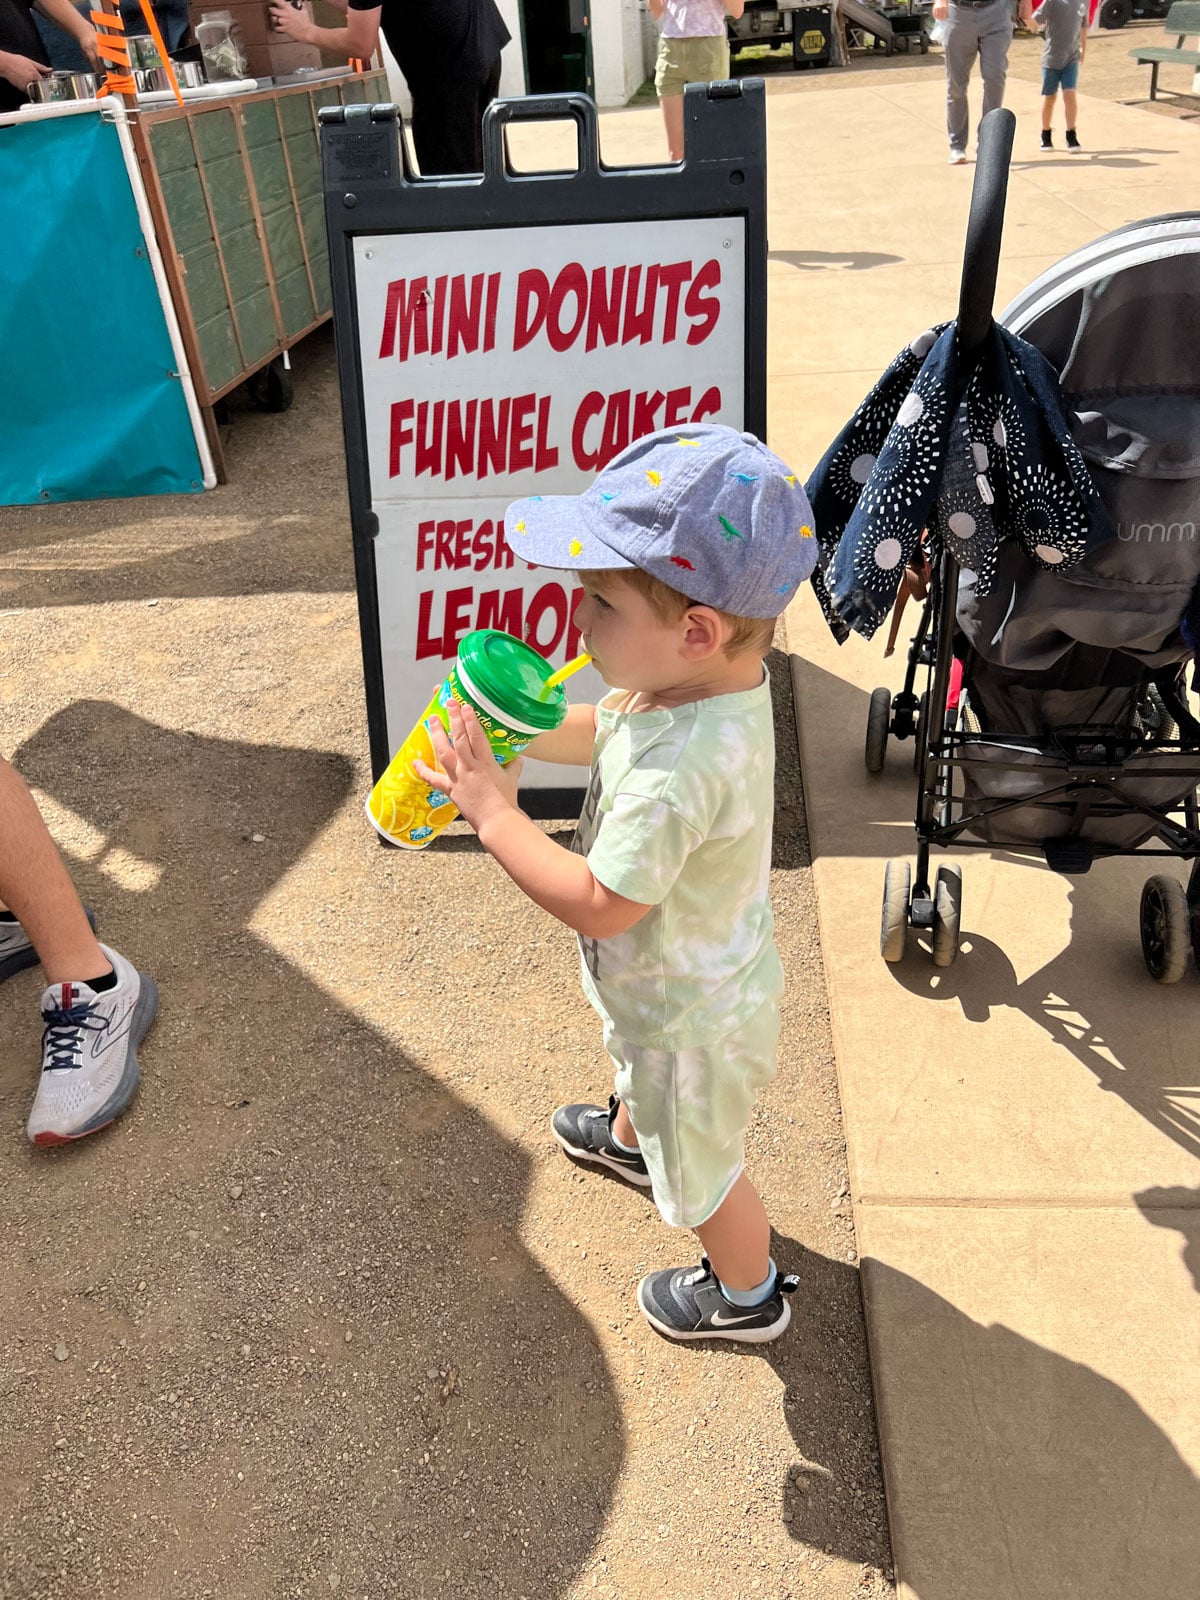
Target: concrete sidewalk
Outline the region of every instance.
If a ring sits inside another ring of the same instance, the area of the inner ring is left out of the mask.
[[[899,685],[904,661],[856,638],[839,651],[807,596],[789,613],[806,796],[900,1593],[921,1600],[1179,1600],[1200,1594],[1200,1082],[1196,1064],[1200,987],[1195,974],[1163,990],[1144,972],[1137,931],[1141,882],[1179,863],[1109,862],[1074,880],[1001,854],[964,853],[964,950],[955,968],[938,973],[913,935],[903,964],[889,969],[877,954],[883,861],[913,854],[912,742],[891,748],[884,776],[868,780],[861,760],[868,694],[876,684]],[[771,95],[772,445],[808,471],[900,345],[929,324],[954,315],[971,171],[946,167],[941,87],[878,80],[869,88]],[[1115,225],[1200,203],[1200,128],[1081,96],[1088,155],[1037,154],[1036,87],[1016,83],[1009,98],[1019,117],[997,309],[1046,266]]]

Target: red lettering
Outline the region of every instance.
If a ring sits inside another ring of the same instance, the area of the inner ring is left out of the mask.
[[[453,478],[459,473],[470,476],[474,467],[476,424],[478,400],[472,399],[466,403],[466,416],[464,424],[461,401],[455,400],[449,403],[446,421],[446,453],[445,474],[448,480]]]
[[[484,322],[484,351],[492,351],[495,346],[498,304],[501,274],[497,272],[489,275],[487,281],[487,299]]]
[[[472,529],[472,522],[470,518],[457,522],[455,529],[455,542],[454,546],[455,558],[454,564],[456,571],[471,566],[471,556],[469,535]]]
[[[721,308],[719,299],[704,291],[715,290],[721,283],[721,271],[719,261],[711,259],[702,266],[689,286],[684,303],[684,315],[693,322],[686,337],[688,345],[693,346],[703,342],[711,333],[719,320]]]
[[[631,438],[636,439],[657,431],[659,427],[655,414],[664,401],[664,396],[659,390],[649,393],[641,392],[635,397]]]
[[[456,275],[452,281],[449,308],[449,320],[447,338],[447,358],[452,359],[462,350],[472,353],[478,350],[483,300],[484,276],[481,272],[470,279],[470,297],[468,301],[465,275]]]
[[[482,480],[490,472],[504,472],[509,421],[510,401],[507,397],[499,401],[485,399],[480,402],[479,416],[478,477]]]
[[[532,393],[512,398],[509,440],[508,471],[513,473],[530,468],[533,464],[532,436],[533,432],[533,415],[537,397]]]
[[[438,475],[442,472],[442,444],[445,401],[436,401],[431,405],[426,401],[420,401],[417,408],[416,464],[415,471],[417,477],[427,472]],[[428,426],[432,409],[432,427]]]
[[[601,468],[606,465],[630,442],[630,405],[631,391],[627,390],[612,394],[608,400],[598,463]]]
[[[480,629],[497,628],[520,639],[522,631],[522,603],[523,593],[520,588],[502,592],[498,590],[486,591],[480,595],[477,624]]]
[[[595,349],[601,336],[606,347],[614,345],[618,341],[623,288],[626,271],[625,265],[613,269],[610,279],[606,268],[594,268],[591,278],[585,349],[589,352]],[[605,290],[606,280],[610,284],[606,295]]]
[[[481,571],[489,566],[495,553],[495,525],[490,518],[480,525],[476,531],[473,545],[474,557],[474,571]]]
[[[442,352],[448,279],[444,274],[435,280],[434,304],[433,319],[434,323],[430,349],[433,354]]]
[[[548,441],[550,418],[551,396],[543,396],[538,400],[534,471],[541,472],[549,470],[557,465],[559,457],[558,446],[551,446]]]
[[[560,583],[548,583],[540,588],[531,599],[526,614],[524,638],[526,642],[545,656],[551,655],[559,645],[567,626],[569,613],[567,596]],[[554,629],[553,636],[546,640],[540,639],[539,632],[543,617],[552,612]]]
[[[474,594],[472,586],[448,591],[446,597],[446,624],[443,639],[444,656],[448,657],[456,653],[462,638],[470,628],[470,609]]]
[[[415,659],[419,661],[431,657],[444,658],[442,634],[431,634],[430,627],[434,596],[434,591],[425,591],[420,594],[418,602],[418,620]]]
[[[445,568],[454,569],[456,565],[452,544],[455,533],[455,524],[452,519],[438,521],[436,528],[435,571]]]
[[[547,298],[549,294],[549,282],[544,272],[536,268],[528,268],[519,275],[517,283],[513,349],[517,352],[530,343],[540,329],[545,319]]]
[[[691,386],[670,390],[666,397],[666,407],[662,426],[667,429],[677,427],[686,420],[688,407],[691,399]],[[693,416],[692,420],[698,420]]]
[[[691,261],[662,266],[658,269],[659,281],[667,290],[662,334],[663,343],[673,342],[676,337],[679,301],[683,286],[691,276],[692,269]]]
[[[428,348],[427,299],[427,278],[423,276],[409,282],[403,279],[389,283],[379,354],[381,360],[389,358],[394,354],[397,326],[400,334],[399,360],[403,361],[408,358],[410,346],[415,353],[424,353]]]
[[[692,412],[690,421],[697,422],[719,415],[721,408],[721,393],[719,388],[714,386],[708,389],[697,403]]]
[[[436,523],[432,520],[425,520],[418,525],[417,571],[424,571],[425,561],[433,545],[434,533]]]
[[[589,451],[583,434],[589,423],[604,410],[604,395],[597,391],[592,391],[585,396],[578,407],[572,429],[571,446],[574,463],[582,471],[596,471],[600,464],[600,450]]]
[[[401,473],[401,451],[404,446],[413,443],[413,431],[414,403],[411,399],[393,403],[390,415],[389,476],[394,478]]]
[[[552,349],[559,354],[568,350],[577,338],[587,312],[588,282],[584,268],[578,263],[569,263],[557,275],[551,294],[546,319],[547,336]],[[563,302],[573,294],[576,303],[573,323],[565,329],[562,323]]]
[[[640,308],[638,304],[638,290],[642,272],[640,264],[630,268],[627,281],[621,342],[623,346],[636,339],[643,344],[648,343],[652,337],[655,314],[655,305],[659,267],[651,265],[645,269],[645,287]]]

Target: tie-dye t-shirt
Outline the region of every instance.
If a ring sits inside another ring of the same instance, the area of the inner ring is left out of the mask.
[[[602,941],[580,939],[585,992],[593,1005],[629,1041],[645,1047],[685,1049],[717,1043],[782,993],[782,972],[774,941],[769,879],[774,798],[774,738],[769,679],[759,687],[663,710],[628,712],[628,694],[616,690],[599,704],[589,789],[573,845],[598,881],[617,894],[652,907],[632,929]]]

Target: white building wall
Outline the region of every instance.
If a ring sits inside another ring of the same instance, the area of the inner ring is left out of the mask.
[[[644,32],[645,0],[590,0],[592,51],[596,101],[602,107],[625,105],[646,79]]]

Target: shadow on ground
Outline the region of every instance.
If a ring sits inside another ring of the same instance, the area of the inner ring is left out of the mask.
[[[73,864],[110,938],[155,970],[164,1009],[142,1052],[153,1086],[133,1120],[50,1159],[9,1139],[1,1183],[6,1221],[0,1439],[5,1484],[0,1591],[14,1600],[120,1592],[127,1600],[325,1594],[338,1584],[350,1595],[561,1595],[575,1577],[604,1520],[624,1457],[623,1423],[590,1325],[525,1252],[517,1229],[529,1177],[524,1154],[356,1016],[338,1006],[248,928],[252,915],[348,798],[350,763],[322,751],[251,745],[169,731],[111,704],[79,702],[53,718],[15,754],[27,779],[76,810],[105,840],[92,865]],[[6,993],[0,1088],[7,1126],[16,1132],[30,1095],[37,1009]],[[142,892],[121,892],[96,869],[118,852],[152,870]],[[272,816],[270,850],[255,847],[250,830],[265,813]]]

